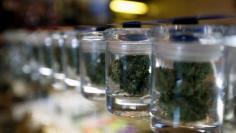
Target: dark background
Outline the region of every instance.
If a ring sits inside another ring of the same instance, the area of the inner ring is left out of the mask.
[[[132,0],[134,1],[141,2],[147,5],[148,9],[147,13],[140,15],[126,13],[122,13],[114,12],[109,8],[109,5],[112,0],[0,0],[0,30],[2,31],[11,28],[36,28],[45,26],[62,25],[98,25],[116,22],[120,22],[132,20],[150,20],[162,18],[168,18],[172,17],[181,16],[217,14],[227,14],[234,15],[236,12],[236,0]],[[230,23],[233,21],[224,21],[224,23]]]

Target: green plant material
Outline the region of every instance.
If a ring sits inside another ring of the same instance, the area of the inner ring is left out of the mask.
[[[90,79],[93,85],[94,84],[102,86],[105,86],[105,53],[85,53],[84,56],[85,63],[86,65],[86,69],[85,67],[88,76]]]
[[[174,119],[174,117],[179,115],[179,119],[184,122],[188,122],[200,120],[205,119],[209,111],[213,104],[214,98],[214,87],[215,89],[213,71],[212,67],[210,63],[196,63],[178,62],[174,62],[173,69],[160,67],[156,68],[156,89],[160,92],[159,105],[163,112],[165,112],[164,116],[170,119]]]
[[[148,90],[150,85],[150,74],[149,70],[150,66],[150,59],[148,55],[127,55],[113,61],[110,66],[109,69],[109,75],[113,81],[119,84],[120,85],[120,89],[132,95],[142,95],[143,93],[147,93]]]

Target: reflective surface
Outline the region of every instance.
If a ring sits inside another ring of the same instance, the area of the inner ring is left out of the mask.
[[[164,27],[155,29],[152,34],[155,39],[153,47],[153,66],[152,64],[153,76],[152,100],[151,109],[151,126],[154,131],[161,131],[170,130],[173,128],[183,128],[206,132],[220,132],[220,128],[223,116],[223,95],[224,95],[223,91],[225,86],[224,71],[223,44],[221,46],[222,35],[222,31],[221,27],[201,26],[172,26],[168,27],[162,26]]]
[[[80,70],[82,78],[82,84],[81,91],[84,96],[89,99],[94,100],[105,100],[105,43],[102,32],[91,32],[84,34],[82,38],[81,39],[80,62],[81,68]]]
[[[76,31],[69,31],[71,32],[67,32],[64,34],[65,44],[65,72],[66,76],[65,79],[65,83],[67,87],[67,89],[79,89],[80,87],[80,81],[79,64],[79,46],[80,48],[78,36],[79,33]]]
[[[151,63],[151,44],[148,37],[147,33],[148,29],[136,28],[132,29],[110,29],[106,31],[107,39],[106,65],[106,81],[107,87],[106,91],[107,103],[107,107],[110,112],[117,115],[132,117],[137,117],[148,116],[148,110],[150,99],[149,101],[150,78],[151,73],[150,69]]]
[[[224,132],[229,133],[235,133],[236,131],[236,126],[235,128],[236,122],[236,74],[236,65],[235,58],[236,52],[235,37],[236,39],[235,32],[236,34],[234,25],[233,27],[232,25],[226,33],[225,41],[226,49],[226,60],[227,64],[226,71],[226,75],[228,83],[228,85],[226,91],[226,100],[225,104],[226,104],[225,108],[224,125]]]
[[[126,119],[112,115],[106,111],[105,105],[104,101],[100,102],[90,101],[83,97],[77,90],[71,89],[66,89],[63,91],[56,91],[52,86],[53,82],[48,82],[53,78],[54,70],[61,70],[59,69],[52,69],[54,64],[53,59],[52,41],[48,32],[42,31],[36,33],[36,38],[30,35],[21,38],[22,43],[19,44],[14,42],[4,49],[6,53],[8,62],[4,62],[1,66],[8,66],[12,65],[11,75],[5,75],[5,72],[1,75],[6,81],[9,76],[9,82],[1,82],[0,90],[1,90],[0,98],[2,102],[0,102],[1,111],[0,116],[0,132],[13,133],[34,133],[38,132],[43,133],[93,133],[97,132],[106,133],[149,133],[150,131],[148,118],[140,120],[141,119]],[[94,88],[91,86],[88,90],[93,93],[97,91],[93,90],[99,84],[104,86],[101,90],[103,93],[103,99],[104,99],[105,66],[104,44],[99,44],[95,43],[95,45],[89,45],[96,49],[94,50],[85,50],[86,61],[86,67],[88,66],[95,70],[90,72],[95,72],[104,66],[101,74],[104,78],[99,82],[93,82]],[[99,75],[95,75],[90,73],[87,77],[91,78],[91,81],[99,81]],[[41,95],[41,97],[37,97],[34,93],[38,93],[38,87],[40,91],[46,90],[45,95]],[[32,75],[39,73],[40,71],[40,76],[34,80]],[[12,61],[19,59],[20,59],[18,67],[13,65],[17,65]],[[69,66],[73,66],[71,62],[67,60]],[[36,63],[38,71],[34,71],[36,68],[34,63]],[[43,37],[39,37],[40,34],[47,35]],[[3,57],[0,53],[0,60],[2,61]],[[96,65],[87,64],[90,62],[95,63]],[[90,53],[95,50],[95,55]],[[28,68],[24,72],[22,68]],[[66,72],[62,72],[67,76],[69,76]],[[31,39],[26,41],[26,37]],[[89,69],[84,71],[89,73]]]

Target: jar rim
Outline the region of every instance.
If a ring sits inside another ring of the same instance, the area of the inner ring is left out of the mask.
[[[222,44],[223,38],[224,38],[224,34],[226,30],[226,26],[220,25],[161,25],[163,26],[156,27],[152,29],[151,28],[150,35],[152,40],[155,45],[161,44],[157,42],[163,41],[176,43],[176,45],[189,45],[193,43],[200,45],[215,45]]]
[[[79,37],[81,41],[101,41],[105,40],[103,35],[103,31],[91,31],[89,32],[84,32],[80,33]]]
[[[105,29],[104,34],[105,40],[108,42],[132,42],[141,41],[145,41],[149,40],[150,36],[149,37],[149,32],[150,28],[111,28],[106,30]]]
[[[153,46],[153,51],[160,56],[164,58],[166,58],[174,60],[197,61],[206,61],[215,60],[221,57],[223,49],[223,43],[224,33],[226,29],[225,26],[219,25],[175,25],[169,26],[171,25],[167,25],[158,27],[152,29],[151,33]]]
[[[150,29],[153,30],[157,30],[161,28],[165,28],[172,29],[170,28],[174,29],[173,28],[177,29],[182,28],[199,28],[203,27],[214,28],[225,28],[228,26],[221,24],[217,25],[219,24],[196,24],[198,25],[194,24],[165,24],[157,26],[156,26]]]

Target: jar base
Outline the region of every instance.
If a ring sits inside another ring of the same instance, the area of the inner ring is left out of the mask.
[[[70,78],[65,78],[66,89],[67,88],[69,90],[78,90],[79,87],[80,89],[80,82],[81,81]]]
[[[147,99],[143,100],[142,101],[140,97],[127,97],[108,95],[110,94],[106,95],[107,101],[107,107],[108,111],[112,113],[113,114],[120,116],[129,117],[145,117],[149,116],[148,110],[149,108],[149,96]]]
[[[102,101],[105,100],[105,89],[97,88],[99,87],[88,86],[84,85],[81,89],[82,89],[81,92],[84,97],[90,100],[98,101]]]
[[[41,86],[51,86],[53,82],[53,81],[52,77],[46,76],[44,75],[40,75],[40,77],[39,82]]]
[[[205,124],[199,125],[189,124],[183,125],[179,125],[167,123],[166,122],[159,119],[153,116],[151,116],[151,128],[153,132],[158,133],[186,133],[184,132],[193,133],[222,133],[222,129],[220,125],[221,124],[209,125],[203,125]]]
[[[52,85],[53,89],[56,91],[62,91],[66,90],[66,86],[64,81],[65,77],[66,76],[62,73],[54,73],[53,78],[54,76],[54,81]]]
[[[54,91],[62,91],[66,90],[66,88],[65,84],[63,80],[55,80],[52,85]]]

